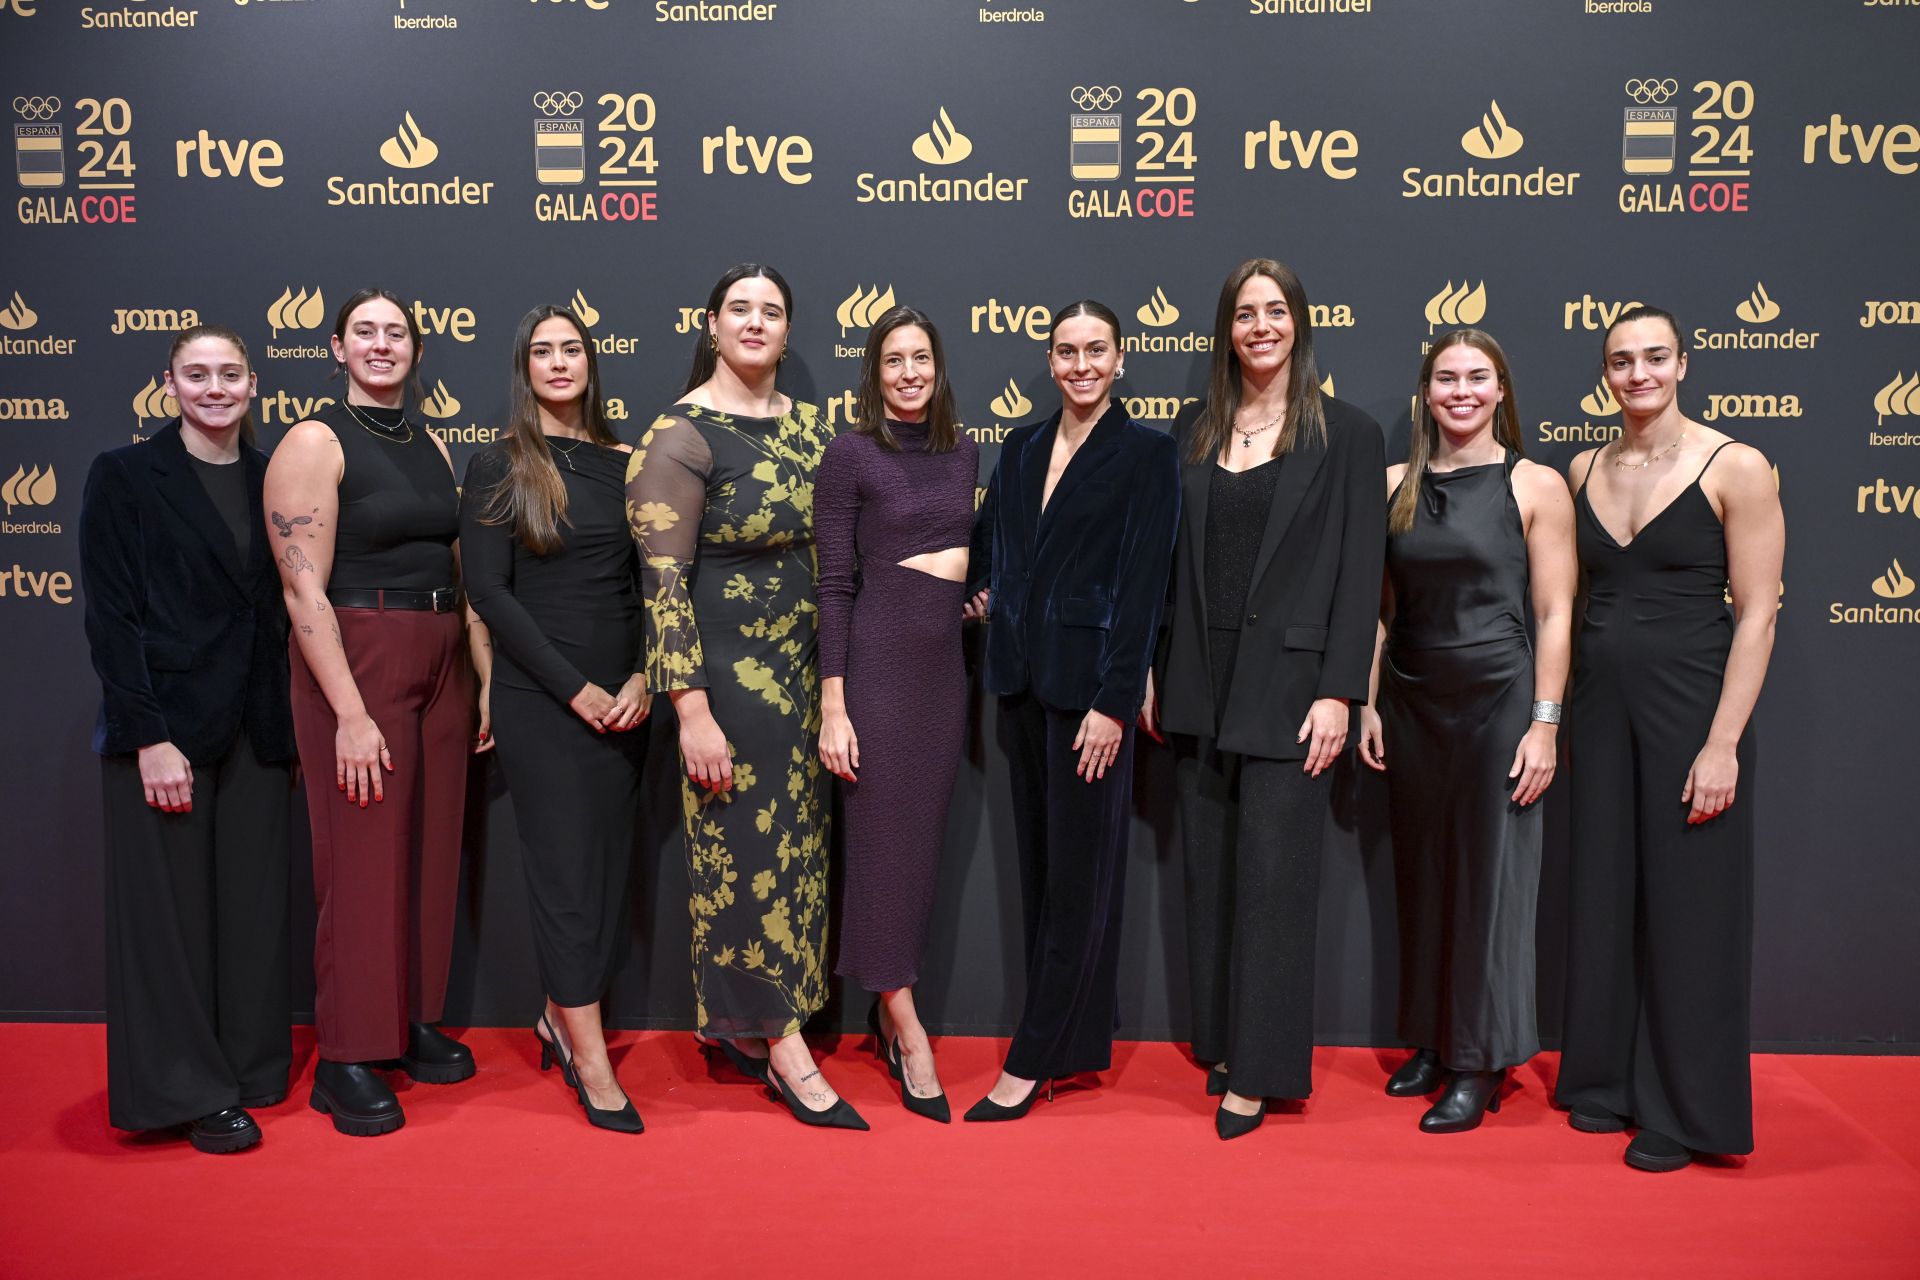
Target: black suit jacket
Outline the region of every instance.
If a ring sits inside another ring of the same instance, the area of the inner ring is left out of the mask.
[[[1365,703],[1379,606],[1385,547],[1384,444],[1380,428],[1366,413],[1342,401],[1325,398],[1327,443],[1299,445],[1283,459],[1251,580],[1231,682],[1231,702],[1216,719],[1207,638],[1205,559],[1208,494],[1215,460],[1188,461],[1187,442],[1198,405],[1174,424],[1182,462],[1183,510],[1170,590],[1168,620],[1155,675],[1160,719],[1166,731],[1214,738],[1221,750],[1274,759],[1305,759],[1305,745],[1295,740],[1311,702],[1327,696]]]
[[[100,754],[123,754],[169,740],[195,764],[212,763],[225,754],[243,725],[257,757],[268,764],[293,759],[285,610],[261,505],[266,456],[252,447],[241,448],[255,530],[247,563],[240,564],[233,537],[191,466],[177,419],[148,441],[99,454],[88,475],[79,524],[85,627],[104,693],[92,745]]]
[[[1116,400],[1072,458],[1042,512],[1041,497],[1061,414],[1008,433],[974,527],[968,594],[989,586],[992,600],[982,683],[993,694],[1031,691],[1044,703],[1062,710],[1094,709],[1129,724],[1140,710],[1160,616],[1180,501],[1178,459],[1171,437],[1131,422]]]

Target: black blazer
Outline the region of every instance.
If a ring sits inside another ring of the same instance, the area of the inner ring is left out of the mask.
[[[243,725],[257,757],[268,764],[293,759],[285,610],[261,507],[266,455],[246,445],[241,448],[255,529],[249,561],[241,566],[232,535],[191,467],[177,418],[148,441],[99,454],[88,476],[79,520],[85,627],[104,693],[92,745],[100,754],[123,754],[169,740],[197,765],[218,761]]]
[[[1166,731],[1213,738],[1221,750],[1274,759],[1305,759],[1306,747],[1295,737],[1312,701],[1329,696],[1365,704],[1380,598],[1385,546],[1384,442],[1380,428],[1366,413],[1340,400],[1324,398],[1328,443],[1298,445],[1283,461],[1254,567],[1231,682],[1231,703],[1216,719],[1207,638],[1205,557],[1208,493],[1215,460],[1187,461],[1187,442],[1200,405],[1183,414],[1173,427],[1182,460],[1183,509],[1170,591],[1168,620],[1156,669],[1159,716]]]
[[[1005,440],[973,532],[968,593],[989,586],[992,600],[983,679],[986,690],[999,695],[1031,690],[1045,704],[1063,710],[1093,709],[1130,724],[1140,709],[1162,605],[1180,501],[1178,459],[1173,440],[1164,434],[1131,422],[1116,400],[1067,465],[1043,513],[1040,500],[1061,414],[1012,430]]]

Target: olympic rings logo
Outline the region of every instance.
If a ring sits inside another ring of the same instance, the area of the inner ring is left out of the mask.
[[[1678,89],[1677,82],[1672,78],[1661,80],[1636,78],[1628,81],[1623,88],[1625,92],[1636,104],[1664,103],[1674,96]]]
[[[62,103],[58,97],[35,97],[18,96],[13,99],[13,109],[25,119],[31,121],[49,120],[60,111]]]
[[[1070,99],[1076,107],[1083,111],[1106,111],[1115,105],[1123,96],[1121,89],[1117,86],[1097,87],[1075,86],[1070,93]]]
[[[559,114],[571,114],[579,110],[584,100],[582,95],[576,91],[570,91],[565,93],[541,91],[533,96],[533,105],[549,118]]]

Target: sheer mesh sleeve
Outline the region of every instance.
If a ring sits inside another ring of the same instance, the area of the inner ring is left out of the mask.
[[[866,442],[855,435],[841,435],[827,446],[816,478],[814,502],[814,531],[818,568],[816,589],[819,635],[819,669],[821,678],[845,677],[849,627],[856,583],[856,530],[861,496],[859,459],[852,450]]]
[[[707,480],[713,465],[712,450],[692,421],[672,414],[657,417],[634,450],[627,469],[626,506],[630,528],[640,550],[642,601],[647,614],[646,673],[650,687],[657,692],[708,687],[700,638],[689,587],[705,505]]]

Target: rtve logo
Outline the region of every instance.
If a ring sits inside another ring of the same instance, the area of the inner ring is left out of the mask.
[[[1839,167],[1855,163],[1871,166],[1877,159],[1891,174],[1908,175],[1920,170],[1920,163],[1911,158],[1920,152],[1920,128],[1908,123],[1862,125],[1846,122],[1840,114],[1834,112],[1827,123],[1804,126],[1803,164],[1813,165],[1823,158]],[[1826,143],[1823,156],[1820,144],[1823,138]]]
[[[9,569],[0,568],[0,599],[44,599],[58,605],[72,604],[74,583],[70,574],[64,571],[35,572],[16,563]]]
[[[1037,304],[1007,304],[990,297],[984,304],[976,305],[970,309],[970,329],[972,333],[1023,334],[1036,341],[1045,341],[1052,323],[1050,308]]]
[[[325,318],[325,304],[321,290],[317,287],[310,292],[303,288],[297,294],[288,286],[267,309],[266,318],[274,337],[278,338],[282,330],[310,330],[319,326]]]
[[[1178,320],[1181,314],[1166,296],[1163,288],[1156,286],[1153,296],[1144,304],[1136,310],[1135,317],[1141,324],[1149,327],[1158,328],[1170,326]]]
[[[1484,280],[1469,290],[1468,280],[1464,279],[1456,289],[1450,279],[1442,289],[1427,301],[1424,311],[1430,334],[1439,326],[1468,326],[1478,324],[1486,314],[1487,294]]]
[[[1891,484],[1883,478],[1877,478],[1873,484],[1862,484],[1857,487],[1856,513],[1866,515],[1870,509],[1876,514],[1905,514],[1920,518],[1920,486]]]
[[[801,135],[785,136],[770,134],[764,138],[742,134],[734,124],[727,124],[722,135],[704,135],[701,140],[703,173],[715,174],[716,156],[724,151],[721,161],[728,172],[736,175],[767,174],[777,171],[781,180],[791,185],[807,185],[814,176],[804,168],[813,162],[814,155],[810,141]]]
[[[1495,100],[1490,102],[1489,112],[1482,115],[1481,122],[1461,135],[1460,145],[1469,155],[1485,160],[1504,159],[1517,153],[1524,144],[1524,136],[1518,129],[1510,125]]]
[[[972,140],[958,130],[942,105],[928,131],[917,136],[912,143],[912,154],[926,164],[945,165],[961,162],[972,154],[973,146]]]
[[[1253,171],[1263,163],[1275,170],[1309,170],[1317,166],[1327,176],[1336,180],[1347,180],[1357,175],[1357,166],[1347,163],[1357,159],[1359,152],[1358,138],[1351,130],[1339,129],[1324,132],[1317,128],[1303,135],[1299,130],[1284,128],[1278,119],[1270,119],[1265,128],[1245,131],[1243,169]]]
[[[1591,295],[1583,293],[1582,298],[1565,304],[1563,310],[1563,328],[1570,331],[1578,326],[1588,331],[1600,331],[1609,328],[1619,316],[1629,309],[1643,305],[1639,300],[1608,302],[1594,299]]]
[[[278,172],[284,162],[284,153],[280,144],[272,139],[249,140],[241,139],[234,143],[212,137],[203,127],[194,137],[176,140],[176,175],[183,179],[192,176],[195,170],[205,178],[239,177],[244,173],[255,185],[265,188],[277,188],[286,180]]]
[[[15,332],[27,330],[38,322],[38,314],[25,303],[19,292],[15,290],[11,299],[5,307],[0,307],[0,327]]]
[[[25,18],[34,16],[37,10],[37,0],[0,0],[0,16],[5,16],[10,14]]]
[[[417,325],[423,337],[430,335],[448,336],[461,343],[471,343],[475,337],[474,329],[477,319],[475,312],[469,307],[435,307],[422,300],[415,299],[411,308]]]
[[[17,466],[16,470],[0,487],[0,504],[5,504],[6,514],[11,515],[16,507],[46,507],[57,497],[57,479],[53,466],[49,465],[43,470],[37,465],[30,471],[24,466]]]
[[[1887,572],[1875,578],[1870,586],[1874,594],[1886,599],[1902,599],[1914,593],[1916,585],[1913,579],[1904,572],[1897,558],[1893,559]]]

